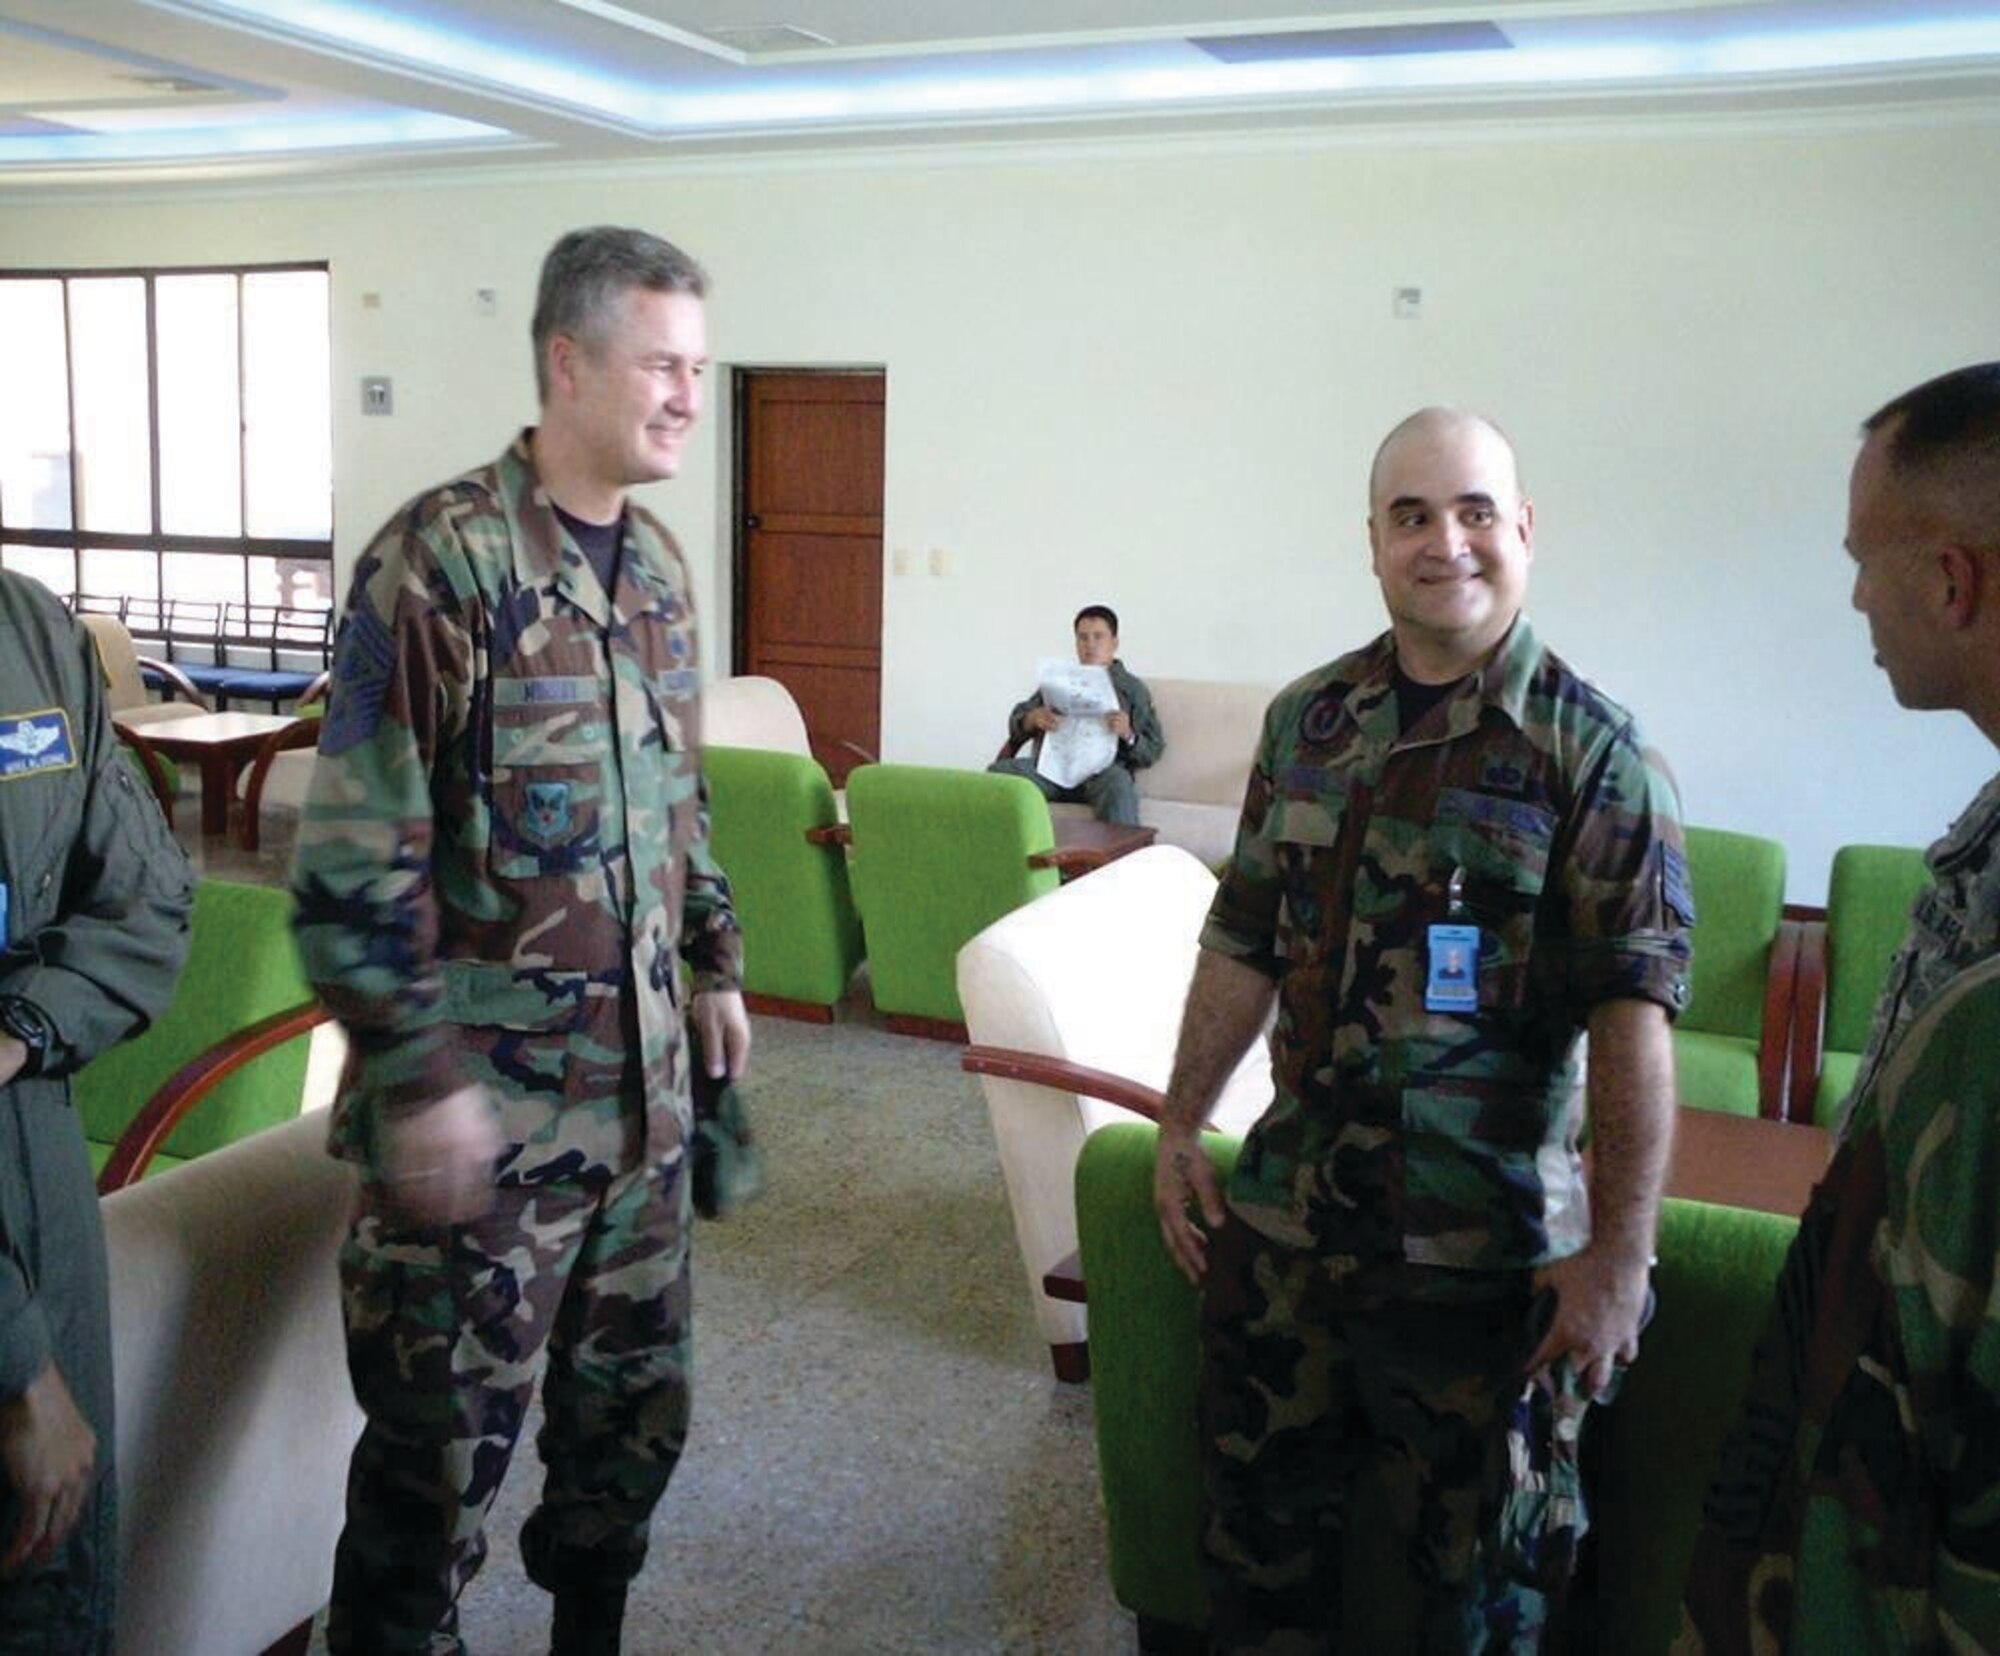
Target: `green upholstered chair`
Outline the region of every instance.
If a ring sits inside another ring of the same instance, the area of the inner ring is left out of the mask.
[[[1054,833],[1045,797],[1025,778],[951,769],[879,764],[857,767],[848,778],[847,796],[852,839],[851,880],[862,923],[874,1002],[895,1027],[917,1032],[962,1031],[964,1015],[955,986],[958,949],[993,921],[1059,885],[1055,867],[1032,865],[1030,859],[1053,850]]]
[[[300,1113],[308,1054],[305,1031],[323,1018],[297,960],[291,933],[292,898],[281,889],[206,879],[196,885],[189,957],[171,1005],[147,1031],[99,1056],[75,1075],[71,1090],[104,1189],[132,1175],[131,1163],[148,1137],[158,1165],[174,1165]],[[111,1165],[122,1140],[125,1153],[116,1169]],[[200,1085],[190,1100],[188,1084]]]
[[[1735,1417],[1752,1349],[1770,1312],[1772,1286],[1811,1181],[1825,1161],[1828,1137],[1814,1128],[1683,1111],[1671,1190],[1692,1194],[1666,1203],[1658,1245],[1660,1306],[1620,1401],[1598,1417],[1589,1446],[1597,1466],[1595,1648],[1649,1656],[1667,1649],[1705,1487],[1722,1437]],[[1197,1299],[1164,1252],[1152,1204],[1156,1133],[1151,1125],[1121,1123],[1091,1134],[1078,1159],[1076,1190],[1082,1272],[1087,1287],[1094,1407],[1110,1571],[1115,1597],[1138,1617],[1142,1650],[1197,1650],[1206,1614],[1198,1545]],[[1370,1548],[1381,1545],[1383,1525],[1364,1521],[1349,1528],[1361,1538],[1346,1563],[1347,1579],[1365,1581]],[[1235,1159],[1236,1140],[1210,1134],[1209,1149],[1225,1176]],[[1361,1586],[1348,1601],[1365,1618],[1368,1595]],[[1364,1631],[1355,1648],[1373,1648]]]
[[[729,878],[744,935],[746,991],[755,1010],[829,1020],[862,955],[861,928],[849,887],[845,852],[830,833],[838,824],[834,792],[824,769],[811,757],[775,750],[709,746],[704,752],[713,854]]]
[[[1877,1002],[1895,955],[1906,937],[1913,903],[1931,881],[1923,852],[1916,848],[1852,844],[1837,850],[1832,866],[1825,922],[1808,927],[1801,959],[1801,979],[1792,1046],[1791,1112],[1793,1119],[1831,1125],[1856,1078]]]
[[[1782,847],[1772,840],[1715,829],[1690,827],[1685,833],[1696,917],[1691,998],[1675,1024],[1674,1043],[1680,1101],[1690,1106],[1742,1115],[1781,1115],[1793,965],[1798,928],[1782,923],[1786,863]]]

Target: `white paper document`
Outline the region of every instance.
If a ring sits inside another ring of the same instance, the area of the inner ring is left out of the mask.
[[[1058,728],[1043,735],[1036,767],[1038,773],[1060,787],[1072,788],[1111,765],[1117,756],[1117,741],[1105,719],[1120,708],[1107,667],[1050,657],[1041,662],[1037,681],[1045,705],[1064,718]]]

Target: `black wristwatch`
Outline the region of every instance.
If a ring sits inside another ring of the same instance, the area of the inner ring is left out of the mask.
[[[16,1074],[17,1078],[29,1078],[39,1074],[47,1054],[51,1032],[47,1021],[33,1004],[19,997],[0,997],[0,1030],[20,1041],[26,1049],[26,1056]]]

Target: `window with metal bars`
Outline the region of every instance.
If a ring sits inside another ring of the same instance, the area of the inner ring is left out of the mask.
[[[333,600],[329,277],[322,265],[52,271],[0,270],[0,362],[8,363],[6,396],[0,399],[0,564],[38,579],[68,599],[124,600],[158,612],[165,602],[319,610]]]

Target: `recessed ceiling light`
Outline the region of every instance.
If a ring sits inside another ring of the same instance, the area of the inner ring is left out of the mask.
[[[713,38],[749,55],[760,55],[829,47],[835,44],[832,38],[793,23],[763,24],[719,27],[704,31]]]
[[[213,92],[217,89],[208,83],[172,74],[126,74],[116,77],[150,91],[181,95]]]

